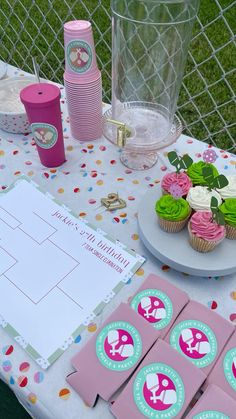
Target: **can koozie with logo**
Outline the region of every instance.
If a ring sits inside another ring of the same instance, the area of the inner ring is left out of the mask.
[[[172,327],[165,339],[168,343],[182,355],[190,361],[197,367],[203,370],[206,375],[208,375],[212,369],[223,349],[226,343],[234,331],[234,328],[230,322],[196,301],[191,301],[184,309]]]
[[[236,402],[232,398],[216,385],[210,385],[206,390],[194,407],[189,413],[186,417],[186,419],[232,419],[236,417]]]
[[[180,313],[189,301],[189,296],[183,291],[179,289],[166,280],[163,279],[153,274],[150,274],[136,293],[131,300],[130,304],[132,308],[146,320],[155,328],[160,331],[161,338],[165,336]]]
[[[221,388],[233,398],[236,400],[236,330],[228,342],[223,351],[212,371],[208,377],[206,385],[211,384],[215,384]],[[235,418],[236,416],[236,410],[235,412]]]
[[[159,331],[155,329],[126,304],[122,303],[111,315],[100,328],[97,332],[72,360],[72,365],[77,371],[67,377],[67,381],[78,393],[88,406],[93,407],[99,394],[106,402],[121,386],[130,376],[136,367],[152,346],[159,336]]]
[[[136,372],[125,388],[112,405],[111,410],[114,415],[117,419],[131,418],[134,419],[140,419],[145,417],[159,419],[182,418],[184,413],[192,399],[206,378],[205,374],[180,355],[164,341],[158,340],[146,356]]]

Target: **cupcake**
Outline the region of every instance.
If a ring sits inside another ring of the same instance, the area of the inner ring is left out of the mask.
[[[190,188],[193,186],[191,181],[187,174],[183,172],[179,173],[175,172],[170,172],[172,173],[167,173],[163,178],[161,184],[163,194],[167,194],[171,193],[171,189],[170,189],[173,184],[178,184],[182,190],[182,195],[185,196],[188,194]]]
[[[182,198],[176,199],[171,195],[163,195],[156,203],[155,209],[157,214],[160,227],[165,231],[173,233],[178,232],[183,229],[186,224],[191,213],[191,210],[187,201]]]
[[[220,206],[220,210],[224,215],[226,226],[225,224],[226,230],[226,237],[229,239],[236,239],[236,198],[227,198],[224,203]]]
[[[226,177],[228,181],[228,185],[221,189],[217,190],[221,196],[224,200],[228,198],[236,198],[236,175],[228,175]]]
[[[200,186],[196,186],[191,188],[190,188],[189,192],[186,198],[191,208],[196,211],[200,210],[205,211],[203,210],[209,211],[211,206],[211,198],[214,196],[217,200],[219,206],[222,202],[222,200],[220,195],[217,191],[213,190],[209,191],[207,187]]]
[[[187,174],[191,180],[194,186],[195,185],[206,185],[206,181],[203,176],[202,171],[202,170],[204,167],[208,167],[212,168],[214,177],[218,176],[219,175],[218,171],[214,165],[210,163],[205,163],[204,161],[200,161],[196,163],[193,163],[187,170]]]
[[[204,253],[212,251],[217,245],[219,245],[226,235],[226,231],[225,226],[219,225],[213,220],[212,213],[211,211],[198,211],[192,215],[188,224],[189,237],[189,241],[192,248],[200,252]]]

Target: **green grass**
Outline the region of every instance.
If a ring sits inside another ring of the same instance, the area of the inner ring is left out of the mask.
[[[84,0],[84,5],[79,1],[67,0],[67,6],[63,1],[55,0],[20,0],[1,0],[0,21],[0,33],[2,45],[0,53],[1,58],[28,71],[32,70],[31,55],[35,55],[41,64],[41,71],[47,77],[62,82],[64,63],[64,52],[60,45],[59,41],[63,42],[63,31],[61,21],[69,21],[73,15],[80,19],[89,19],[89,12],[95,24],[94,29],[97,53],[100,58],[99,65],[104,67],[103,76],[104,100],[110,100],[111,94],[110,75],[111,71],[109,46],[111,42],[110,19],[97,0]],[[214,49],[217,50],[231,39],[236,30],[236,5],[234,0],[218,0],[222,7],[226,7],[234,3],[234,6],[224,12],[224,16],[227,20],[228,26],[224,23],[222,18],[216,19],[219,14],[219,9],[214,0],[202,0],[199,15],[203,26],[213,21],[206,29],[204,34],[200,34],[191,44],[190,51],[197,65],[211,56],[211,59],[199,66],[197,72],[193,60],[189,57],[186,67],[186,74],[191,72],[190,76],[186,76],[184,80],[189,92],[189,96],[183,87],[180,93],[179,102],[182,118],[187,124],[194,122],[190,132],[185,127],[185,132],[203,140],[211,133],[211,137],[208,141],[231,151],[236,151],[229,136],[225,130],[219,134],[214,134],[225,127],[221,115],[228,125],[235,123],[236,107],[232,92],[236,91],[236,77],[235,72],[230,74],[223,79],[219,62],[226,73],[236,67],[236,45],[232,42],[212,56],[212,49],[205,36],[209,38]],[[102,0],[102,4],[109,12],[110,0]],[[236,138],[236,125],[229,129],[233,138]],[[196,23],[194,30],[194,36],[201,31],[201,27]],[[102,40],[97,30],[96,25],[106,34]],[[200,111],[202,117],[201,121],[196,122],[199,118],[196,108]],[[189,97],[195,97],[199,92],[203,93],[189,102]],[[220,106],[220,115],[214,107]],[[9,17],[10,23],[8,25],[5,15]],[[209,85],[209,93],[203,90]],[[31,19],[26,18],[28,9]],[[39,11],[43,12],[44,19]],[[53,29],[49,28],[49,22]],[[31,34],[31,40],[27,32]],[[230,100],[229,104],[223,105]],[[211,112],[210,116],[206,115]]]
[[[0,381],[0,418],[3,419],[29,419],[30,417],[23,407],[20,405],[15,396],[8,388],[7,385]]]

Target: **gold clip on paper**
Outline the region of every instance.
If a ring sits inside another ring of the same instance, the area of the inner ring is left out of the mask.
[[[110,211],[118,209],[122,209],[126,207],[126,201],[120,198],[118,194],[113,193],[109,193],[107,197],[101,199],[101,204],[106,207],[106,209]]]

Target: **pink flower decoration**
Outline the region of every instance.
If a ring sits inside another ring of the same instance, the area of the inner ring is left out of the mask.
[[[181,198],[184,194],[183,190],[180,185],[176,182],[177,183],[173,183],[170,187],[169,190],[170,194],[174,197],[173,198],[177,199]]]
[[[204,162],[209,163],[214,163],[217,159],[218,157],[216,153],[213,149],[208,149],[206,150],[205,150],[203,154],[203,158]]]

